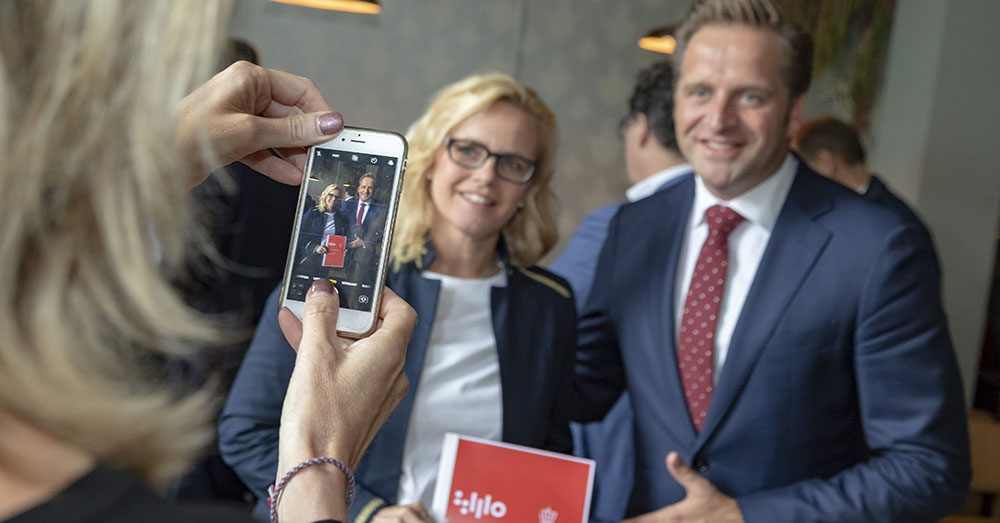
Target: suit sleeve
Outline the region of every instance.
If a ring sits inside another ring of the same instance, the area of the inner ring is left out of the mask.
[[[736,499],[747,523],[770,521],[933,521],[955,510],[962,502],[969,486],[970,470],[966,414],[960,377],[941,305],[936,261],[926,237],[911,225],[901,225],[890,234],[866,282],[856,320],[854,359],[862,425],[871,456],[828,478],[807,480],[777,489],[760,492]]]
[[[322,242],[322,226],[317,230],[315,226],[315,222],[318,218],[314,215],[318,212],[313,209],[309,209],[303,216],[300,223],[299,232],[297,243],[296,254],[300,259],[295,261],[299,262],[306,257],[310,255],[315,247]]]
[[[275,482],[278,459],[278,439],[282,405],[295,362],[295,353],[282,334],[277,321],[277,314],[280,290],[280,285],[269,296],[259,325],[235,380],[220,419],[219,430],[219,447],[221,456],[260,501],[267,499],[267,488]],[[351,509],[352,519],[377,496],[359,483]],[[258,501],[258,513],[262,506]]]
[[[578,313],[582,313],[591,289],[601,248],[608,233],[609,223],[620,205],[616,204],[610,206],[599,208],[584,217],[564,251],[550,266],[550,270],[565,278],[569,283],[573,290]]]
[[[575,366],[574,395],[577,399],[571,407],[570,420],[580,422],[590,422],[602,419],[626,387],[626,380],[616,331],[611,314],[611,309],[614,287],[620,218],[620,213],[613,218],[609,227],[609,234],[602,247],[590,293],[578,324],[578,347]]]

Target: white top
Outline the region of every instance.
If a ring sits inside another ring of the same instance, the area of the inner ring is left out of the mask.
[[[663,184],[680,175],[692,171],[691,165],[687,163],[683,163],[660,171],[645,178],[634,184],[626,190],[626,197],[629,202],[633,202],[650,196],[656,192]]]
[[[325,236],[336,235],[336,217],[335,213],[329,212],[324,212],[326,219],[324,233]]]
[[[729,236],[729,265],[716,328],[713,379],[717,383],[727,356],[732,335],[749,290],[777,219],[794,179],[799,162],[790,153],[774,175],[742,195],[727,201],[719,199],[708,190],[700,177],[695,176],[695,196],[680,253],[674,299],[675,309],[675,332],[679,333],[686,295],[698,256],[708,233],[708,227],[704,219],[705,212],[709,207],[718,204],[731,208],[744,217],[745,221],[736,227]]]
[[[497,441],[502,438],[502,403],[499,362],[492,322],[491,288],[507,286],[506,272],[502,269],[497,275],[482,279],[465,279],[424,271],[423,277],[441,280],[440,294],[420,377],[415,393],[407,431],[398,490],[398,505],[421,501],[429,509],[432,504],[444,434],[450,432]]]

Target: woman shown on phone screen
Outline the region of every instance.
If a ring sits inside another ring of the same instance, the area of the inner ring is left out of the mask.
[[[495,74],[470,77],[442,89],[407,133],[410,150],[387,285],[416,308],[420,320],[408,348],[405,370],[412,388],[376,437],[358,469],[359,494],[351,510],[351,521],[429,521],[443,434],[450,432],[569,453],[572,443],[562,407],[570,382],[575,344],[575,312],[569,287],[560,277],[534,266],[556,241],[550,189],[556,136],[555,118],[536,93],[507,75]],[[223,456],[254,492],[261,492],[275,474],[274,448],[283,390],[295,356],[277,330],[273,316],[263,318],[222,416],[220,435]]]

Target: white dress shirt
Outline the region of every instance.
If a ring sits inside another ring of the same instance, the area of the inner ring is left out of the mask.
[[[729,265],[716,327],[713,380],[717,383],[727,356],[732,335],[770,236],[794,179],[799,162],[790,153],[776,172],[766,180],[740,196],[727,201],[719,199],[708,190],[701,178],[695,175],[695,195],[680,253],[674,298],[675,312],[675,333],[679,333],[687,291],[702,246],[708,234],[708,228],[704,218],[705,211],[710,207],[717,204],[725,206],[739,213],[746,220],[733,230],[728,239],[729,253]]]
[[[633,202],[647,197],[652,195],[665,183],[679,176],[692,170],[691,164],[684,163],[660,171],[649,176],[630,186],[626,191],[626,197],[629,202]]]
[[[492,321],[491,293],[493,287],[506,287],[506,271],[501,270],[496,276],[480,279],[465,279],[424,271],[423,277],[441,280],[437,307],[419,381],[415,392],[408,424],[398,489],[397,504],[402,505],[420,501],[430,510],[432,503],[444,435],[449,432],[497,441],[502,437],[502,403],[499,361]]]

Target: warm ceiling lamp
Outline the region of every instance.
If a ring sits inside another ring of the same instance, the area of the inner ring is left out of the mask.
[[[676,41],[673,35],[676,28],[673,26],[665,26],[654,28],[638,41],[638,46],[643,49],[664,54],[672,54],[676,47]]]
[[[270,0],[274,2],[315,8],[365,14],[375,14],[380,13],[381,9],[377,0]]]

